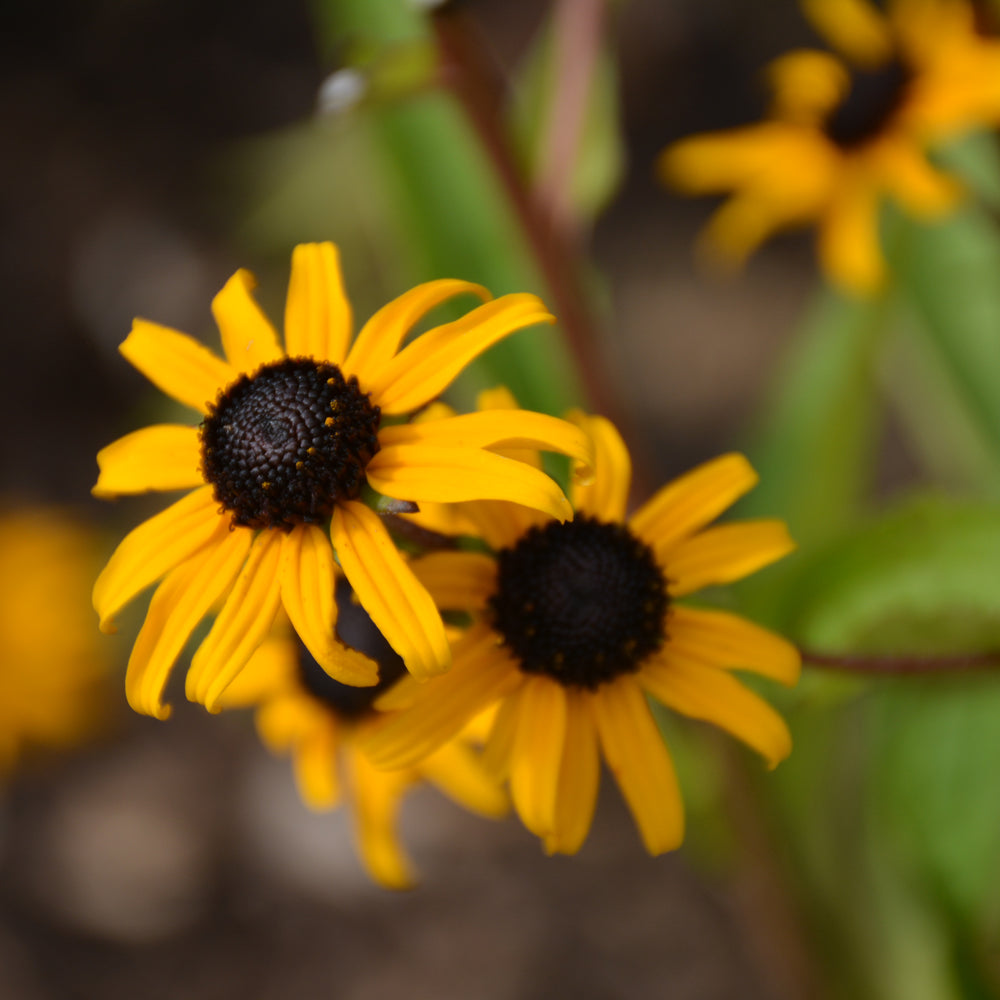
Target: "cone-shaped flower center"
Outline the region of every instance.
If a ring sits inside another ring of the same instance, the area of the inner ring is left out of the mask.
[[[894,59],[875,70],[869,71],[856,70],[851,73],[851,86],[846,96],[829,115],[824,125],[825,134],[837,145],[846,151],[855,148],[877,137],[884,129],[903,102],[911,74],[901,61]]]
[[[285,527],[322,521],[330,515],[337,501],[357,498],[363,483],[365,466],[378,450],[379,408],[360,390],[355,376],[346,380],[337,366],[307,358],[289,358],[264,365],[251,375],[244,375],[221,392],[201,426],[202,472],[219,503],[232,513],[233,524],[252,528]]]
[[[579,515],[572,522],[554,522],[529,530],[514,546],[498,553],[498,586],[491,600],[494,627],[526,673],[546,674],[563,684],[593,689],[619,675],[638,670],[645,658],[663,644],[668,600],[665,580],[650,549],[623,524],[601,522]]]
[[[368,713],[373,703],[380,694],[406,674],[405,662],[392,648],[360,604],[355,601],[350,583],[341,578],[337,584],[336,595],[338,610],[337,635],[344,643],[374,659],[379,667],[379,683],[369,687],[356,687],[340,683],[328,675],[303,645],[299,643],[299,677],[304,688],[344,720],[356,720]]]

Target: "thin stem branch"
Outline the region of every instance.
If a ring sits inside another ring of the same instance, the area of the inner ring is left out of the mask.
[[[877,656],[862,654],[829,654],[801,648],[800,652],[804,662],[817,667],[865,674],[897,676],[955,672],[986,669],[1000,666],[1000,651],[934,656],[890,655]]]

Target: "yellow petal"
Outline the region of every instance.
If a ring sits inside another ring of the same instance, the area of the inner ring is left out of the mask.
[[[840,188],[821,221],[818,234],[818,248],[821,265],[831,281],[845,291],[862,297],[874,294],[883,285],[885,278],[885,264],[880,245],[879,229],[880,193],[873,180],[867,173],[856,170],[844,176]]]
[[[331,724],[331,715],[310,697],[294,692],[276,696],[262,705],[255,714],[254,721],[262,743],[273,753],[283,755],[308,739],[321,728]]]
[[[683,596],[711,584],[724,584],[738,580],[781,558],[794,550],[795,546],[783,522],[771,520],[741,522],[714,527],[682,542],[671,550],[665,558],[656,553],[665,569],[671,596]]]
[[[889,24],[876,8],[867,0],[802,0],[803,11],[814,27],[833,46],[861,66],[871,68],[887,61],[893,55],[893,40]]]
[[[444,279],[419,285],[390,302],[372,316],[362,329],[350,350],[343,366],[346,373],[356,375],[366,392],[395,354],[407,333],[429,311],[449,299],[462,294],[471,294],[487,302],[491,297],[489,291],[481,286],[468,282],[450,279]]]
[[[298,647],[286,629],[274,629],[254,653],[244,668],[228,686],[220,697],[219,704],[224,709],[238,709],[254,707],[300,691]]]
[[[594,463],[595,475],[589,484],[574,482],[571,488],[571,500],[574,510],[606,522],[620,522],[624,520],[631,482],[631,458],[622,438],[612,423],[603,417],[586,415],[581,411],[573,411],[568,417],[586,432],[593,442],[595,457]]]
[[[221,389],[236,380],[239,372],[204,346],[184,333],[138,318],[133,321],[132,331],[119,348],[120,353],[155,385],[169,396],[205,415]]]
[[[486,625],[473,626],[455,645],[456,662],[448,674],[427,682],[417,694],[409,708],[388,716],[362,738],[363,750],[378,767],[397,768],[412,765],[436,750],[460,731],[475,715],[516,687],[522,676],[508,654],[499,647],[496,635]]]
[[[171,669],[197,625],[230,588],[246,558],[252,536],[251,532],[243,530],[231,531],[225,521],[219,519],[215,534],[208,544],[169,573],[154,593],[143,625],[137,637],[129,660],[125,684],[127,701],[135,711],[163,719],[170,714],[169,706],[162,705],[162,697]]]
[[[435,328],[418,337],[382,367],[364,387],[372,392],[373,399],[386,415],[404,414],[421,407],[441,393],[468,364],[491,346],[517,330],[537,324],[556,321],[539,298],[527,293],[506,295],[480,306],[458,320]]]
[[[303,802],[310,808],[317,811],[329,810],[337,806],[341,797],[341,789],[338,772],[338,742],[332,727],[319,727],[306,739],[296,745],[293,751],[293,766],[296,784]]]
[[[665,554],[676,543],[705,526],[756,485],[759,477],[745,458],[738,453],[730,453],[703,464],[675,480],[660,490],[636,512],[629,522],[630,528],[650,546]]]
[[[727,612],[674,605],[669,612],[666,629],[668,640],[661,654],[668,663],[677,658],[726,669],[748,670],[791,686],[798,681],[802,660],[796,647],[780,636],[741,617]]]
[[[520,692],[518,721],[511,756],[510,783],[513,802],[522,821],[530,831],[544,838],[554,833],[560,769],[564,751],[567,709],[566,694],[561,685],[545,677],[531,676],[524,681]]]
[[[851,85],[850,74],[840,61],[828,53],[812,50],[795,50],[772,61],[768,67],[767,73],[773,94],[772,115],[777,118],[819,125],[847,94]]]
[[[644,665],[639,675],[640,684],[654,697],[668,707],[684,715],[709,722],[725,730],[755,749],[765,757],[770,767],[776,766],[791,751],[791,738],[784,720],[769,704],[748,689],[730,674],[720,669],[675,660],[668,662],[654,657]]]
[[[544,473],[528,465],[481,449],[419,445],[394,445],[382,448],[368,464],[366,474],[369,483],[375,490],[392,497],[419,502],[449,503],[478,500],[505,500],[540,510],[561,521],[571,519],[574,511],[557,483]]]
[[[186,559],[209,541],[217,529],[220,518],[211,487],[205,486],[192,492],[163,511],[144,522],[126,536],[116,549],[94,585],[93,604],[100,618],[101,631],[115,632],[111,618],[128,602],[171,569]]]
[[[427,588],[437,606],[443,610],[470,611],[481,611],[496,589],[497,568],[494,558],[483,553],[442,551],[430,553],[412,561],[411,567],[418,580]]]
[[[354,815],[359,854],[370,876],[385,888],[404,889],[412,887],[417,882],[412,865],[401,845],[396,830],[402,795],[409,783],[399,775],[383,773],[374,768],[360,753],[354,752],[349,757],[354,797]]]
[[[954,209],[964,194],[964,188],[958,180],[939,170],[930,163],[924,152],[910,141],[899,140],[881,143],[878,150],[879,166],[886,190],[912,214],[925,218],[936,218]],[[1000,63],[996,68],[1000,73]]]
[[[212,311],[220,331],[223,346],[227,359],[240,372],[252,372],[265,363],[277,360],[283,356],[275,330],[253,297],[252,292],[256,285],[255,277],[248,271],[240,269],[229,280],[212,301]]]
[[[574,854],[580,849],[590,829],[597,800],[600,771],[600,759],[596,728],[590,706],[590,697],[586,692],[571,689],[566,691],[567,701],[567,720],[562,763],[556,805],[556,821],[553,833],[545,839],[545,848],[548,853]]]
[[[245,564],[214,624],[193,658],[187,678],[186,690],[188,699],[204,704],[209,711],[218,711],[220,696],[232,679],[238,674],[267,635],[280,605],[280,561],[283,533],[271,529],[257,535]]]
[[[509,802],[506,794],[484,768],[481,761],[470,748],[455,740],[423,760],[419,766],[422,776],[463,807],[488,818],[500,818],[508,812]]]
[[[620,787],[634,817],[647,851],[655,855],[674,849],[682,843],[684,830],[683,804],[671,759],[638,683],[632,676],[624,676],[602,686],[589,697],[600,741],[606,760]]]
[[[512,753],[520,714],[519,707],[521,687],[500,701],[485,746],[482,761],[487,772],[497,781],[504,781],[509,777]]]
[[[451,661],[451,654],[440,615],[431,597],[401,556],[379,517],[362,503],[352,501],[336,507],[331,522],[331,539],[342,569],[363,607],[384,637],[403,659],[409,671],[419,677],[427,677],[447,669]]]
[[[92,492],[95,497],[113,497],[117,495],[193,488],[204,483],[200,470],[201,459],[198,429],[189,426],[160,424],[144,428],[123,437],[102,449],[97,456],[100,473]]]
[[[344,290],[338,248],[331,242],[296,245],[292,256],[291,275],[286,303],[285,322],[286,351],[290,357],[305,356],[342,365],[352,333],[352,310]]]
[[[297,634],[318,664],[333,678],[341,683],[356,686],[371,686],[378,682],[378,668],[375,662],[361,653],[344,645],[336,636],[337,609],[334,596],[335,565],[330,540],[322,529],[314,525],[299,525],[283,536],[281,563],[281,596],[282,604]]]

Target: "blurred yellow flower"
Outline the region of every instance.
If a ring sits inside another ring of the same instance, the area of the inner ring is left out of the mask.
[[[24,752],[33,748],[66,748],[92,736],[110,716],[109,652],[92,627],[88,597],[97,560],[94,541],[88,529],[65,513],[44,507],[6,511],[0,515],[0,636],[4,652],[0,661],[0,777],[12,770]]]
[[[737,265],[777,230],[811,224],[817,225],[819,258],[827,276],[844,290],[863,295],[876,291],[886,278],[879,238],[880,203],[888,195],[913,216],[931,218],[950,211],[962,193],[958,182],[932,165],[927,155],[936,145],[966,132],[1000,123],[1000,41],[980,34],[974,9],[966,0],[888,0],[884,13],[865,0],[803,0],[804,12],[842,58],[820,51],[796,50],[774,61],[767,73],[774,97],[768,120],[752,126],[688,137],[667,149],[659,162],[662,177],[680,190],[690,194],[732,193],[708,224],[702,245],[714,257]]]
[[[393,693],[376,704],[388,714],[363,737],[363,744],[379,767],[415,766],[486,708],[497,709],[484,757],[497,776],[509,779],[514,804],[527,828],[542,838],[547,852],[576,853],[589,831],[597,795],[602,754],[631,808],[646,848],[654,855],[677,847],[683,838],[683,806],[669,755],[646,700],[647,694],[682,714],[714,723],[756,748],[773,767],[790,752],[790,736],[780,715],[732,676],[731,669],[746,669],[789,685],[799,678],[799,653],[783,639],[731,613],[687,607],[677,601],[705,586],[735,581],[787,554],[793,547],[783,523],[752,521],[705,527],[757,481],[744,457],[728,454],[667,485],[629,519],[625,519],[632,467],[623,441],[608,420],[576,414],[575,419],[594,439],[597,478],[572,490],[575,519],[561,523],[514,504],[489,502],[462,505],[461,512],[495,552],[439,551],[413,561],[413,567],[442,608],[465,611],[474,617],[472,627],[455,642],[453,671],[422,685],[404,680],[405,698]]]
[[[396,549],[380,518],[360,497],[367,487],[401,501],[455,502],[481,498],[509,498],[565,519],[573,514],[560,488],[539,470],[503,457],[493,449],[512,437],[573,456],[584,468],[589,460],[586,438],[565,421],[525,411],[507,414],[503,423],[457,418],[419,427],[382,419],[405,417],[439,395],[477,355],[516,330],[554,319],[536,295],[514,294],[483,303],[456,321],[432,328],[401,347],[414,325],[434,307],[463,293],[488,301],[488,291],[465,281],[441,280],[420,285],[378,310],[352,341],[352,316],[333,243],[296,246],[286,304],[284,345],[252,296],[253,277],[241,269],[212,301],[226,357],[222,359],[185,334],[137,318],[121,353],[163,391],[202,414],[201,426],[162,424],[138,430],[101,450],[95,495],[105,497],[159,490],[192,490],[187,495],[125,536],[98,579],[92,596],[104,630],[113,631],[113,615],[161,577],[127,667],[126,694],[133,709],[162,718],[170,712],[161,699],[172,665],[197,625],[220,600],[225,603],[194,656],[187,678],[187,697],[216,711],[222,693],[267,634],[280,606],[323,669],[347,684],[375,684],[375,664],[337,641],[333,554],[365,607],[411,671],[423,677],[448,669],[451,654],[438,610]]]

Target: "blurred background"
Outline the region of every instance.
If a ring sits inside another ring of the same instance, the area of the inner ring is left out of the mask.
[[[719,281],[696,268],[691,245],[711,206],[671,195],[654,176],[657,153],[685,134],[758,120],[768,103],[760,68],[786,49],[818,42],[792,0],[631,0],[612,6],[600,55],[606,105],[568,216],[525,181],[549,4],[493,0],[411,5],[425,41],[393,38],[392,3],[57,0],[12,5],[0,41],[0,244],[6,313],[0,395],[3,503],[8,512],[52,508],[80,531],[80,599],[89,622],[89,583],[120,536],[161,505],[155,497],[100,504],[90,498],[99,448],[137,426],[170,416],[161,397],[116,352],[136,314],[217,343],[208,303],[237,266],[255,271],[270,315],[280,319],[291,246],[317,238],[339,243],[357,318],[420,281],[449,276],[483,281],[495,292],[538,289],[559,315],[576,364],[558,337],[502,352],[459,387],[459,399],[503,376],[522,386],[522,402],[554,411],[587,398],[621,425],[634,454],[639,498],[691,465],[752,442],[787,350],[818,286],[810,235],[783,236],[762,249],[743,274]],[[890,909],[869,909],[873,857],[899,844],[865,840],[867,715],[901,711],[851,678],[824,677],[793,725],[818,734],[781,794],[826,829],[821,836],[766,803],[760,762],[691,725],[667,725],[692,819],[684,852],[648,859],[612,782],[604,781],[595,829],[577,858],[548,858],[514,819],[496,824],[467,815],[429,789],[407,799],[402,831],[423,878],[417,891],[394,895],[370,883],[355,858],[345,814],[311,815],[297,798],[287,761],[269,758],[246,715],[209,716],[174,692],[175,716],[166,724],[129,713],[120,676],[140,617],[131,615],[115,638],[97,636],[84,655],[105,665],[85,697],[100,699],[74,748],[35,747],[18,756],[0,793],[0,995],[6,1000],[335,996],[349,1000],[388,998],[725,998],[997,996],[996,913],[942,899],[916,863],[901,882],[919,885],[920,906],[892,887]],[[892,496],[935,479],[908,423],[890,408],[871,435],[873,498]],[[922,989],[882,991],[878,974],[834,985],[842,954],[846,965],[910,970]],[[39,611],[34,661],[43,672],[56,655],[46,638],[71,625]],[[880,924],[892,920],[896,952],[873,937],[843,929],[859,908]],[[976,861],[996,852],[994,814],[976,819]],[[961,702],[947,725],[930,720],[941,741],[965,724]],[[935,990],[940,967],[978,970],[946,980],[959,992]],[[750,593],[746,605],[773,622],[779,613]],[[821,818],[802,787],[829,793]],[[11,596],[0,642],[19,622]],[[822,855],[845,831],[846,857]],[[996,700],[995,686],[983,681],[974,697]],[[440,67],[427,76],[428,44]],[[933,688],[914,713],[942,695]]]

